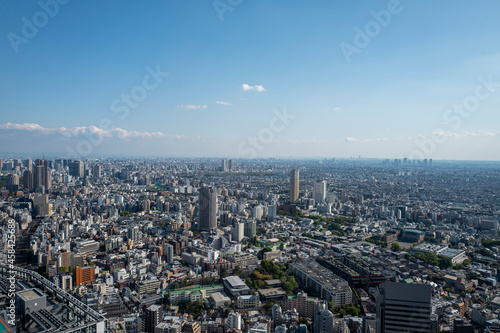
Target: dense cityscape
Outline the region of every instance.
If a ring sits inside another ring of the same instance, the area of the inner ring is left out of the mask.
[[[6,328],[16,326],[20,332],[281,332],[331,332],[354,333],[391,332],[494,332],[499,330],[500,292],[497,285],[499,258],[500,170],[497,162],[470,162],[394,159],[390,160],[360,159],[287,160],[269,159],[30,159],[7,158],[0,160],[0,211],[2,258],[0,289],[0,315]],[[9,297],[13,275],[16,298],[15,315],[10,319]],[[8,249],[13,233],[16,241],[15,255]],[[16,264],[14,274],[7,264]]]
[[[0,333],[500,333],[500,19],[500,2],[493,0],[472,1],[388,0],[369,1],[229,0],[189,1],[87,0],[0,0]]]

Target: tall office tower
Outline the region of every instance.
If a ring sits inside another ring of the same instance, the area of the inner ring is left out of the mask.
[[[256,236],[256,225],[257,225],[256,221],[252,220],[246,220],[244,224],[244,236],[249,237],[247,238],[252,238]]]
[[[317,205],[318,204],[324,204],[326,201],[326,181],[320,180],[316,180],[314,184],[314,199]]]
[[[69,174],[75,177],[80,178],[84,176],[84,165],[82,161],[74,160],[69,163]]]
[[[323,333],[329,333],[333,332],[334,328],[334,318],[333,313],[328,310],[328,306],[326,302],[322,301],[317,304],[315,313],[314,324],[314,332]]]
[[[31,158],[29,158],[25,160],[24,163],[24,167],[31,171],[32,171],[32,162]]]
[[[92,266],[87,266],[83,267],[76,267],[73,273],[73,278],[75,285],[76,286],[85,285],[90,283],[94,281],[95,274],[94,267]]]
[[[92,173],[94,177],[101,177],[102,175],[102,167],[99,165],[94,165],[92,169]]]
[[[294,169],[290,171],[290,203],[296,203],[299,197],[299,170],[295,169]]]
[[[170,243],[169,245],[168,243],[164,245],[164,250],[166,258],[166,262],[169,264],[173,263],[174,252],[174,248]]]
[[[235,330],[239,332],[241,330],[242,322],[242,318],[239,312],[230,312],[227,317],[225,322],[225,326],[226,330]]]
[[[51,185],[51,174],[47,159],[36,159],[35,164],[33,176],[34,180],[34,189],[44,186],[46,190],[50,189]]]
[[[226,172],[227,172],[227,163],[225,159],[223,159],[221,163],[221,171]]]
[[[411,333],[424,332],[431,332],[431,286],[422,284],[409,284],[403,283],[385,282],[379,286],[379,294],[377,298],[377,333],[394,333],[407,332]]]
[[[231,158],[228,162],[228,165],[229,171],[234,171],[234,162]]]
[[[241,242],[243,240],[244,234],[244,223],[237,222],[231,229],[232,236],[232,240],[237,242]]]
[[[215,189],[211,187],[201,187],[199,194],[199,230],[209,231],[217,229],[217,193]]]
[[[146,309],[145,312],[145,332],[150,333],[154,333],[155,331],[156,326],[160,323],[161,313],[162,308],[161,305],[152,305]]]
[[[25,170],[23,174],[23,187],[30,191],[34,189],[34,187],[33,172],[29,169],[27,170]]]
[[[271,205],[269,205],[268,208],[267,221],[271,222],[274,221],[277,215],[277,205],[275,204]]]

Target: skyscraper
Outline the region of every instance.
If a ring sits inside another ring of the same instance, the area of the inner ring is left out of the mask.
[[[51,174],[50,169],[48,165],[48,161],[45,159],[39,159],[35,160],[35,166],[33,175],[34,179],[34,189],[44,186],[46,190],[50,189],[51,185]]]
[[[31,158],[29,158],[25,160],[24,163],[24,167],[31,171],[32,171],[32,162]]]
[[[174,249],[172,245],[167,243],[164,247],[166,259],[166,262],[169,264],[173,263],[174,251]]]
[[[244,222],[244,236],[251,238],[253,238],[255,235],[256,237],[256,226],[257,224],[255,220],[248,220]]]
[[[227,162],[224,158],[221,163],[221,171],[223,172],[227,172]]]
[[[244,223],[237,222],[232,228],[231,230],[232,234],[232,240],[237,242],[241,242],[243,240],[244,234]]]
[[[290,171],[290,203],[296,203],[299,197],[299,170],[295,169],[294,169]]]
[[[69,164],[69,174],[75,177],[80,178],[84,176],[84,165],[82,161],[74,160],[76,161],[71,161]]]
[[[316,204],[322,204],[326,202],[326,181],[320,180],[316,180],[314,184],[314,199]]]
[[[217,194],[215,189],[211,187],[201,187],[199,194],[199,230],[209,231],[217,229],[217,214],[216,216],[217,208]]]
[[[25,170],[23,174],[23,186],[29,191],[34,189],[33,172],[29,169],[27,170]]]
[[[102,167],[99,165],[94,165],[92,169],[92,173],[94,177],[101,177],[102,171]]]
[[[422,284],[412,284],[387,282],[380,285],[377,300],[377,333],[394,333],[407,332],[411,333],[424,332],[430,332],[431,316],[431,286]]]
[[[234,171],[234,162],[231,158],[228,162],[228,165],[229,171]]]

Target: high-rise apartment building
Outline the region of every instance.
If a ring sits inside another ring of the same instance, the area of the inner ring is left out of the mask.
[[[48,161],[45,159],[37,159],[36,161],[35,159],[35,164],[33,176],[34,180],[34,187],[35,189],[39,188],[43,186],[47,190],[51,188],[51,180],[52,182],[50,167],[49,169]]]
[[[299,170],[295,169],[294,169],[290,171],[290,203],[292,203],[292,204],[297,202],[299,197]]]
[[[215,189],[211,187],[201,187],[199,194],[199,230],[209,231],[217,229],[217,193]]]
[[[154,333],[155,331],[156,326],[160,323],[162,306],[158,305],[152,305],[146,309],[145,312],[145,322],[144,329],[145,327],[145,332],[150,333]]]
[[[313,191],[314,199],[316,204],[322,204],[326,202],[326,181],[320,180],[316,180],[314,184],[314,193]]]
[[[232,228],[231,230],[232,234],[232,240],[237,242],[241,242],[243,240],[244,236],[244,223],[237,222]]]
[[[33,165],[32,167],[32,162],[31,158],[29,158],[25,160],[24,163],[24,167],[28,170],[32,171]]]
[[[33,172],[29,169],[27,170],[25,170],[23,174],[23,185],[26,189],[30,191],[34,189],[34,187]]]
[[[252,238],[256,236],[256,228],[257,224],[255,220],[248,220],[244,222],[244,236],[249,237],[247,238]]]
[[[225,322],[225,326],[226,330],[233,330],[240,331],[242,326],[242,318],[239,312],[230,312]]]
[[[328,306],[326,302],[322,301],[317,304],[316,309],[314,321],[314,332],[321,333],[330,333],[334,331],[334,317],[332,312],[328,310]]]
[[[379,286],[379,294],[377,298],[377,333],[398,333],[402,332],[415,333],[431,332],[431,286],[423,284],[409,284],[403,283],[385,282]]]
[[[173,263],[174,252],[174,248],[170,243],[169,245],[168,243],[164,245],[164,250],[166,258],[166,262],[169,264]]]

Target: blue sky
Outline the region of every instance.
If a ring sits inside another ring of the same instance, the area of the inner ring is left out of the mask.
[[[132,156],[309,157],[366,157],[500,160],[500,38],[499,3],[495,1],[362,1],[282,1],[246,0],[141,2],[137,1],[61,1],[56,12],[50,17],[36,1],[4,1],[0,3],[0,49],[2,57],[0,64],[0,151],[24,154],[77,154],[83,156]],[[112,104],[124,106],[121,95],[144,91],[143,80],[154,69],[169,74],[161,77],[161,82],[147,81],[155,87],[147,91],[127,114],[113,112]],[[271,126],[277,110],[284,111],[295,116],[277,126]],[[358,30],[368,35],[368,45],[355,44]],[[389,13],[391,18],[381,24],[375,20],[373,13]],[[341,44],[358,48],[347,60],[343,53]],[[468,107],[471,111],[448,111],[456,104]],[[39,30],[26,37],[26,22]],[[42,0],[52,11],[56,0]]]

